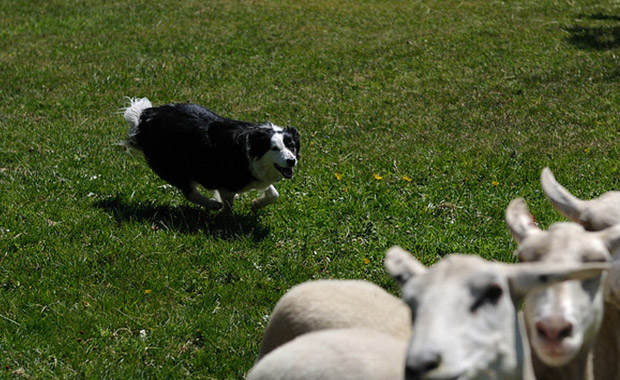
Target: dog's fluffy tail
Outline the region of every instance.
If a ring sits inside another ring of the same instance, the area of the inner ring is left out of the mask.
[[[152,106],[151,102],[146,98],[129,98],[130,104],[124,111],[124,117],[129,126],[129,131],[126,143],[125,144],[127,148],[132,148],[140,150],[140,147],[137,141],[136,137],[138,130],[138,126],[140,122],[140,117],[143,111],[148,108],[151,108]]]

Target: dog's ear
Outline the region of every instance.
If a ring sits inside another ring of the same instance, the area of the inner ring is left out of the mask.
[[[249,156],[257,159],[261,157],[270,149],[271,145],[271,137],[274,133],[272,131],[260,128],[256,128],[249,131],[246,135],[246,143],[248,146]]]
[[[293,126],[289,126],[285,129],[290,134],[293,139],[296,149],[297,155],[299,158],[300,146],[300,135],[297,129]]]

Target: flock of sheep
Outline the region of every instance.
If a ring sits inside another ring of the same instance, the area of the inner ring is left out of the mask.
[[[558,183],[549,169],[544,168],[541,177],[543,190],[556,209],[572,221],[555,223],[547,230],[538,229],[524,201],[519,199],[512,200],[506,212],[506,221],[511,234],[518,244],[519,264],[491,262],[473,255],[450,255],[428,269],[402,248],[393,247],[386,253],[385,267],[402,289],[402,301],[372,283],[359,280],[325,280],[308,282],[295,286],[282,297],[275,307],[265,332],[258,360],[247,376],[247,380],[397,380],[529,379],[548,380],[580,379],[620,380],[620,266],[615,266],[612,257],[620,252],[620,192],[610,192],[590,201],[579,200]],[[523,301],[523,312],[518,311]]]

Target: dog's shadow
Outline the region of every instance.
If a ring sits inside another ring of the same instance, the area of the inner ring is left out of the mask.
[[[173,230],[182,233],[196,233],[201,232],[207,235],[227,240],[238,239],[244,236],[251,236],[254,241],[261,241],[268,235],[269,229],[261,224],[257,213],[250,213],[244,214],[208,211],[197,206],[170,206],[158,204],[156,202],[127,200],[121,193],[117,195],[95,202],[94,207],[107,211],[118,223],[137,222],[149,222],[154,229]]]
[[[565,29],[570,33],[569,42],[577,47],[582,49],[603,50],[607,50],[620,47],[620,16],[597,13],[590,15],[579,15],[582,20],[588,20],[590,25],[578,25]]]

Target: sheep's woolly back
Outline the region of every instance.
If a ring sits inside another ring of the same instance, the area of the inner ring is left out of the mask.
[[[259,359],[277,347],[291,340],[300,335],[313,331],[338,328],[369,328],[386,333],[401,339],[408,339],[411,333],[411,321],[410,310],[402,300],[390,294],[375,284],[360,280],[320,280],[303,283],[292,288],[279,300],[273,311],[268,325],[265,331],[259,355]]]
[[[303,335],[279,347],[265,357],[254,366],[248,374],[247,380],[400,380],[404,379],[405,357],[407,341],[370,329],[337,329],[314,332]]]

